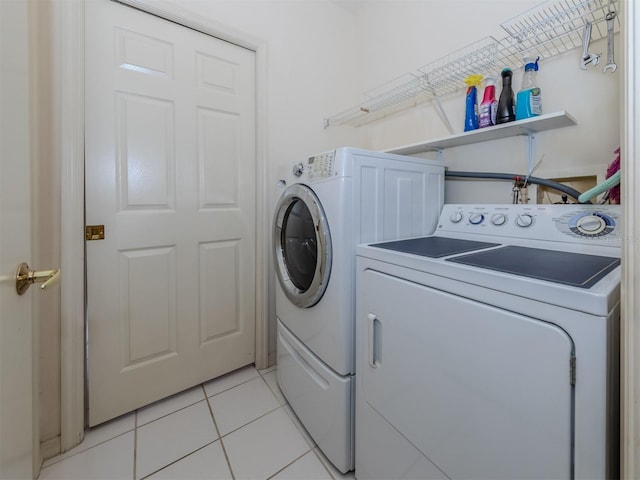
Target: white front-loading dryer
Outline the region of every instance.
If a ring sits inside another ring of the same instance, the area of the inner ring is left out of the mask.
[[[353,399],[355,367],[355,350],[354,346],[355,248],[357,243],[413,237],[433,233],[443,203],[444,169],[442,162],[350,148],[340,148],[333,151],[313,156],[295,167],[302,174],[283,193],[276,207],[273,228],[274,259],[276,272],[276,297],[278,365],[279,385],[292,408],[320,448],[338,469],[344,472],[353,469]]]

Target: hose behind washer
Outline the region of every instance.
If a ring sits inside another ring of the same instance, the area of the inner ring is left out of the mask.
[[[564,193],[570,196],[580,203],[592,203],[588,201],[582,202],[578,201],[581,193],[574,189],[561,183],[550,180],[537,177],[526,177],[526,175],[518,175],[506,173],[480,172],[448,171],[445,171],[445,177],[470,178],[476,178],[493,179],[513,181],[516,176],[527,179],[527,183],[536,184],[549,187]]]

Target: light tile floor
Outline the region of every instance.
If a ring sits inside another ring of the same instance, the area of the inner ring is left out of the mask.
[[[298,480],[327,479],[355,479],[353,472],[343,475],[328,462],[301,425],[277,386],[275,367],[259,371],[249,366],[165,399],[87,431],[83,443],[61,455],[45,461],[39,479],[54,479],[77,480],[101,479],[117,480],[162,479],[180,480],[195,479],[294,479]]]

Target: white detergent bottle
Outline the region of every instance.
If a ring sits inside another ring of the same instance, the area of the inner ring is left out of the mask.
[[[537,84],[537,75],[539,58],[525,57],[524,60],[525,65],[524,69],[524,73],[521,90],[518,91],[516,99],[516,120],[521,120],[542,114],[541,91]]]

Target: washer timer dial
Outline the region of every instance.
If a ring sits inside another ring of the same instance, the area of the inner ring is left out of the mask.
[[[582,236],[593,237],[606,235],[612,232],[615,227],[615,221],[610,216],[600,213],[592,213],[588,214],[579,214],[571,218],[569,222],[569,229],[574,233]]]

